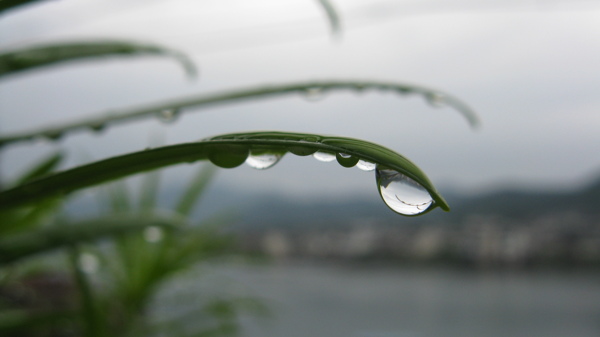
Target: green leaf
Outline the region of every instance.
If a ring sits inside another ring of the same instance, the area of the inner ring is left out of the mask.
[[[216,172],[213,166],[205,166],[197,171],[196,175],[193,180],[189,184],[189,186],[183,194],[176,207],[176,212],[184,216],[189,216],[191,213],[195,204],[196,204],[209,183]]]
[[[341,32],[340,23],[340,18],[336,10],[331,1],[327,0],[316,0],[321,6],[325,12],[327,16],[330,25],[332,35],[337,35]]]
[[[305,155],[320,151],[335,154],[343,153],[397,172],[411,179],[425,189],[434,201],[428,211],[438,206],[445,210],[449,210],[448,205],[423,172],[414,164],[404,157],[380,145],[356,139],[305,134],[276,132],[256,132],[217,136],[202,141],[168,146],[132,153],[103,160],[57,173],[48,176],[0,193],[0,210],[25,205],[50,197],[63,194],[126,176],[175,164],[203,160],[210,160],[218,166],[229,168],[242,164],[253,150],[263,154],[266,148],[274,153],[290,152],[301,155]]]
[[[132,41],[116,40],[96,40],[94,41],[76,41],[30,46],[0,54],[0,78],[4,76],[70,61],[119,56],[159,55],[173,57],[183,66],[188,75],[192,77],[196,75],[196,68],[189,58],[180,52],[168,49],[160,46]]]
[[[151,226],[167,228],[176,228],[184,224],[180,218],[151,216],[135,216],[113,215],[99,218],[42,228],[24,233],[6,236],[0,239],[0,264],[6,264],[33,255],[77,244],[139,231]]]
[[[48,174],[57,168],[57,167],[63,159],[63,154],[59,152],[56,152],[42,159],[36,164],[17,179],[17,185],[22,184],[33,179],[38,178],[47,174]]]
[[[211,94],[205,94],[180,98],[144,106],[109,111],[104,113],[100,113],[95,117],[87,118],[61,125],[46,127],[37,130],[14,133],[0,137],[0,147],[12,143],[35,140],[40,137],[54,139],[75,130],[97,130],[116,123],[140,119],[150,116],[160,117],[162,111],[176,111],[180,114],[189,110],[188,108],[203,108],[221,104],[233,103],[248,100],[293,94],[311,95],[315,93],[320,94],[336,91],[352,91],[361,92],[370,90],[397,93],[401,95],[415,94],[420,95],[427,101],[435,105],[446,105],[453,108],[462,114],[474,128],[479,124],[477,114],[465,103],[451,95],[437,90],[414,85],[391,82],[365,81],[312,81],[307,82],[273,85],[226,91],[221,93]]]
[[[5,11],[11,10],[24,5],[31,4],[34,2],[38,2],[41,0],[0,0],[0,15]]]

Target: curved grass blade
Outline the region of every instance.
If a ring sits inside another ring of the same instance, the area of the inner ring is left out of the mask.
[[[395,171],[411,179],[422,186],[432,197],[432,205],[429,210],[439,206],[444,210],[449,210],[448,205],[423,172],[414,164],[404,157],[380,145],[356,139],[308,134],[273,132],[254,132],[218,136],[194,143],[186,143],[137,152],[107,159],[53,174],[0,193],[0,209],[4,209],[26,205],[46,198],[64,194],[111,180],[138,173],[180,163],[207,160],[222,168],[233,168],[244,163],[252,151],[279,153],[291,152],[295,154],[306,155],[321,151],[335,154],[342,153]]]
[[[452,95],[433,89],[414,85],[391,82],[367,81],[311,81],[304,82],[256,87],[227,91],[215,94],[190,96],[137,107],[109,111],[101,113],[96,116],[60,125],[46,127],[36,130],[17,133],[0,137],[0,147],[12,143],[35,140],[40,137],[55,139],[67,133],[77,130],[96,130],[101,129],[112,124],[144,118],[150,116],[159,116],[162,111],[173,111],[184,112],[189,108],[199,109],[221,104],[228,104],[248,100],[294,94],[321,93],[335,91],[353,91],[362,92],[368,90],[399,93],[403,95],[410,94],[422,95],[427,101],[446,105],[455,109],[465,117],[472,127],[476,127],[480,123],[477,115],[468,105]]]
[[[55,170],[64,158],[63,154],[60,152],[56,152],[42,159],[31,168],[23,174],[17,180],[17,185],[19,185],[39,177],[46,175]]]
[[[64,247],[92,241],[108,237],[142,231],[146,228],[153,226],[174,229],[185,224],[179,217],[138,216],[114,216],[105,217],[56,226],[48,227],[9,236],[0,239],[0,264],[6,264],[36,254]]]
[[[331,31],[332,35],[338,35],[341,31],[340,18],[336,10],[331,1],[327,0],[316,0],[321,6],[325,12],[327,16]]]
[[[61,42],[37,45],[2,53],[0,55],[0,78],[5,76],[71,61],[121,56],[158,55],[171,57],[177,60],[182,66],[190,77],[194,77],[197,72],[195,66],[185,54],[160,46],[132,41],[116,40],[97,40],[93,41],[81,41]]]

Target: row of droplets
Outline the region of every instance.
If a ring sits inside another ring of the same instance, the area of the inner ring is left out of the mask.
[[[157,111],[156,114],[158,120],[164,123],[172,123],[176,121],[181,114],[181,109],[177,108],[167,108]],[[327,90],[323,87],[315,86],[304,89],[302,93],[305,99],[309,101],[318,101],[324,98]],[[425,99],[432,107],[443,107],[447,102],[447,97],[441,93],[432,91],[423,93]],[[359,93],[368,88],[387,91],[392,90],[402,94],[410,93],[412,90],[408,88],[400,88],[384,86],[377,86],[379,87],[356,84],[353,89]],[[40,138],[52,141],[57,141],[62,138],[66,131],[64,130],[57,130],[55,131],[49,131],[40,136],[42,137]],[[98,133],[103,131],[107,126],[107,122],[98,122],[90,124],[87,128],[93,132]]]
[[[360,159],[354,162],[354,166],[363,171],[375,171],[377,184],[380,195],[387,206],[396,212],[405,215],[416,215],[424,212],[430,208],[434,202],[428,191],[419,183],[403,174],[391,169],[383,168],[379,168],[377,164]],[[268,153],[254,154],[250,153],[245,162],[249,166],[256,169],[263,170],[270,168],[279,162],[283,155],[278,153]],[[344,160],[351,160],[353,156],[342,153],[336,154],[318,151],[311,155],[320,162],[332,162],[336,160],[342,165],[346,167],[351,167],[344,164]]]
[[[405,95],[415,91],[412,89],[403,87],[381,86],[357,85],[352,86],[355,92],[360,93],[370,88],[375,90],[384,91],[393,91],[403,95]],[[319,86],[315,86],[304,89],[301,93],[306,100],[315,102],[324,99],[326,95],[327,89]],[[447,102],[447,96],[442,93],[433,91],[428,91],[423,93],[424,100],[433,107],[443,107]]]

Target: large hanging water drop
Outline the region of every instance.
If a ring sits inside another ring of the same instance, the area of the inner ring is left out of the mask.
[[[405,215],[416,215],[425,212],[433,203],[433,199],[426,189],[414,180],[396,171],[389,169],[382,169],[376,168],[376,179],[379,191],[382,198],[386,205],[396,212]]]
[[[336,155],[330,153],[318,151],[313,154],[313,157],[318,160],[322,162],[331,162],[335,160],[336,160]]]
[[[250,167],[261,170],[267,169],[273,166],[282,158],[282,154],[272,153],[253,154],[251,153],[248,157],[245,162]]]

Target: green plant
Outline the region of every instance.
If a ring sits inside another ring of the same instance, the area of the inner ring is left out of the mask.
[[[407,216],[421,215],[438,207],[448,212],[449,206],[424,173],[408,159],[380,145],[357,139],[275,131],[238,133],[216,136],[199,141],[144,150],[93,162],[70,169],[55,172],[63,156],[60,152],[44,158],[28,172],[0,192],[0,262],[4,270],[17,269],[44,253],[55,251],[67,254],[67,265],[62,267],[73,275],[73,291],[77,293],[78,303],[67,303],[58,310],[33,312],[28,308],[6,310],[0,317],[0,331],[28,333],[35,337],[40,332],[28,326],[34,322],[46,326],[58,324],[56,334],[72,331],[88,336],[149,335],[156,332],[143,317],[157,289],[179,272],[198,262],[227,251],[228,238],[209,224],[194,224],[187,218],[210,178],[212,171],[201,170],[170,214],[158,213],[156,202],[159,178],[156,171],[147,174],[139,202],[130,197],[124,183],[111,184],[108,212],[95,218],[74,220],[60,213],[61,204],[75,192],[115,180],[181,163],[208,161],[221,168],[233,168],[244,163],[258,169],[268,169],[288,153],[301,156],[313,155],[323,161],[337,161],[342,167],[355,167],[375,172],[382,200],[394,211]],[[42,138],[55,140],[81,129],[99,131],[118,123],[152,117],[172,120],[182,113],[223,104],[297,93],[313,97],[331,91],[348,90],[357,91],[374,90],[421,95],[429,103],[449,105],[462,113],[473,126],[478,119],[468,106],[449,94],[433,89],[399,83],[355,81],[314,81],[245,88],[220,93],[196,95],[93,115],[61,125],[49,126],[36,130],[0,135],[0,150],[12,145]],[[0,53],[0,78],[6,80],[23,72],[80,59],[150,55],[174,57],[191,77],[195,75],[195,67],[184,54],[161,46],[122,40],[99,40],[37,45]],[[212,330],[196,331],[197,335],[235,333],[234,315],[235,301],[217,300],[209,303],[206,312],[215,314],[222,324]],[[319,0],[329,20],[334,35],[339,32],[339,18],[330,1]],[[108,273],[96,280],[86,273],[85,260],[103,264]],[[0,13],[35,1],[12,0],[0,2]],[[7,276],[4,286],[11,290],[12,284]],[[93,282],[105,282],[109,287],[99,287]]]

